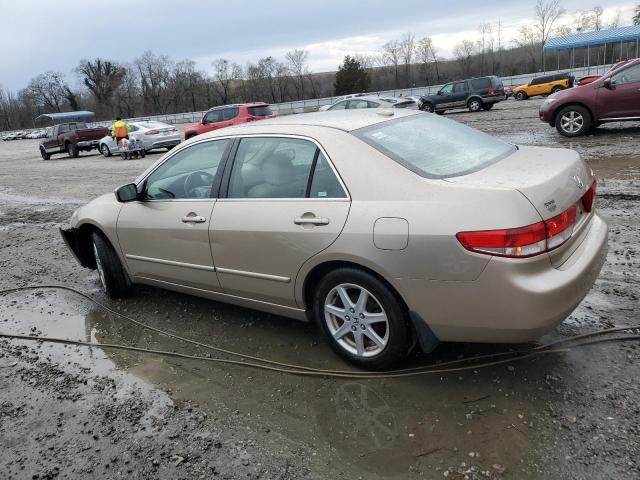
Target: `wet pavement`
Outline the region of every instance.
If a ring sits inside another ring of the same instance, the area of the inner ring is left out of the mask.
[[[638,381],[640,352],[633,341],[596,345],[544,355],[505,365],[405,378],[375,380],[311,378],[188,359],[95,348],[0,340],[0,433],[2,440],[0,467],[11,478],[86,478],[88,474],[109,478],[455,478],[635,478],[639,476],[640,431],[635,420],[640,409]],[[155,327],[208,344],[269,359],[327,369],[348,369],[311,325],[159,289],[139,287],[131,298],[112,302],[99,291],[97,275],[76,265],[56,232],[80,203],[131,180],[160,155],[131,161],[87,155],[44,162],[39,158],[35,141],[0,142],[0,289],[23,285],[56,283],[73,286],[115,309]],[[611,125],[586,138],[569,141],[536,119],[538,100],[503,102],[489,112],[447,115],[510,141],[524,144],[576,148],[587,160],[600,180],[598,206],[611,226],[608,259],[595,286],[571,317],[541,342],[616,325],[640,325],[637,309],[640,293],[639,226],[640,124],[628,124],[616,131]],[[0,332],[60,337],[216,357],[221,355],[138,327],[69,292],[47,290],[9,294],[0,299]],[[523,346],[444,344],[428,357],[415,355],[407,366],[464,358]]]

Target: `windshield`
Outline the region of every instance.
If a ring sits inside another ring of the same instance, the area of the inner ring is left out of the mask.
[[[407,168],[420,175],[429,178],[440,178],[463,175],[480,169],[511,154],[516,150],[515,146],[496,139],[486,134],[452,120],[444,119],[428,113],[421,113],[365,127],[351,132],[356,136]]]

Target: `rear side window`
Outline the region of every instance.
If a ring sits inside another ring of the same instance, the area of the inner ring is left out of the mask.
[[[248,113],[253,116],[265,116],[272,115],[273,113],[269,106],[265,105],[266,106],[262,106],[248,107]]]
[[[364,109],[369,108],[369,103],[365,100],[350,100],[349,103],[349,109]]]
[[[239,110],[236,106],[235,108],[227,108],[222,111],[222,119],[225,120],[230,120],[238,116]]]
[[[480,78],[476,79],[472,79],[471,82],[472,88],[477,90],[490,88],[489,87],[491,86],[491,82],[489,78]]]
[[[348,101],[345,100],[334,104],[327,110],[339,110],[346,109]]]
[[[465,82],[458,82],[453,84],[453,92],[455,93],[459,93],[466,92],[467,90],[467,83]]]
[[[347,195],[336,175],[326,158],[321,152],[319,152],[315,166],[309,193],[309,198],[347,198]]]
[[[426,114],[418,114],[369,126],[352,132],[356,136],[381,152],[417,174],[429,178],[442,178],[463,175],[483,168],[513,153],[517,147],[496,139],[486,134],[454,121]]]

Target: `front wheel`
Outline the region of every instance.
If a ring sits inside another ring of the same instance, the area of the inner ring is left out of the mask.
[[[108,296],[112,298],[117,298],[122,297],[130,293],[132,286],[131,282],[127,274],[124,270],[118,256],[109,242],[104,235],[95,231],[92,235],[93,250],[96,266],[102,286]]]
[[[432,103],[426,102],[422,104],[421,110],[426,112],[433,113],[434,111],[434,106]]]
[[[409,332],[407,318],[401,303],[387,285],[369,273],[351,268],[341,268],[328,273],[320,282],[316,290],[314,300],[314,312],[333,349],[340,355],[351,362],[366,369],[379,370],[389,369],[407,356],[409,348]]]
[[[589,111],[582,106],[567,106],[558,113],[555,124],[557,131],[562,135],[568,137],[574,137],[586,134],[590,130],[592,122]]]
[[[470,112],[476,112],[480,111],[483,107],[482,101],[481,100],[476,98],[472,98],[468,103],[467,105]]]
[[[439,115],[444,115],[445,111],[446,110],[437,110],[435,113]]]
[[[40,151],[41,155],[44,161],[45,160],[49,160],[51,156],[49,155],[51,154],[47,153],[43,146],[42,148],[41,146]]]
[[[488,111],[492,109],[494,105],[493,103],[487,103],[482,105],[483,110]]]

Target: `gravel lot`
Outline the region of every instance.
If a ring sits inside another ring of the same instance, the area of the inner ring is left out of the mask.
[[[640,429],[636,420],[640,407],[640,352],[636,341],[604,343],[498,366],[450,374],[386,380],[344,380],[314,379],[257,371],[242,367],[112,350],[0,339],[0,468],[3,478],[256,478],[279,479],[310,478],[500,478],[523,479],[552,478],[581,479],[640,478]],[[79,205],[134,178],[160,154],[130,161],[85,154],[76,160],[60,156],[46,162],[38,155],[37,140],[0,142],[0,288],[51,283],[72,286],[141,321],[207,343],[276,360],[325,368],[345,369],[313,326],[274,316],[152,288],[140,287],[132,297],[119,301],[107,300],[99,290],[97,275],[76,265],[56,231]],[[516,143],[577,149],[599,176],[598,207],[610,224],[609,256],[596,285],[570,318],[540,342],[617,325],[639,325],[640,276],[638,250],[640,219],[640,123],[605,126],[590,136],[569,141],[536,118],[540,100],[517,102],[509,100],[482,114],[452,113],[447,116]],[[204,355],[208,354],[183,343],[134,326],[67,292],[45,290],[0,296],[0,332],[46,335]],[[467,357],[507,349],[504,345],[445,344],[427,358],[415,357],[412,364]]]

